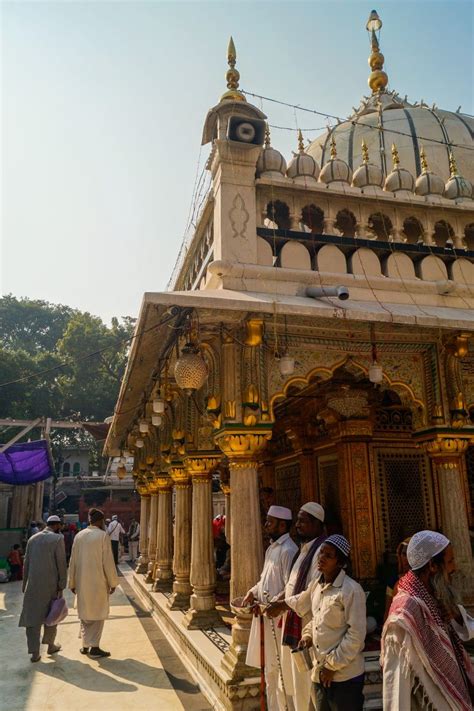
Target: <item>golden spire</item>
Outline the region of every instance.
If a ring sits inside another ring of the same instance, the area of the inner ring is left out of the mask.
[[[337,157],[336,142],[334,136],[332,136],[331,141],[331,147],[330,152],[331,160],[333,160]]]
[[[374,94],[383,92],[388,83],[388,75],[383,71],[384,59],[384,55],[380,52],[379,43],[376,35],[376,31],[380,30],[382,26],[382,22],[375,10],[371,11],[366,26],[367,31],[371,33],[371,54],[368,60],[369,65],[372,71],[368,80],[368,84]]]
[[[450,177],[454,177],[458,175],[458,171],[456,162],[453,154],[451,150],[449,153],[449,157]]]
[[[303,137],[302,133],[300,129],[298,129],[298,149],[300,153],[304,153],[304,144]]]
[[[369,153],[367,145],[364,139],[362,141],[362,155],[364,165],[369,163]]]
[[[427,164],[426,154],[424,148],[425,147],[421,145],[420,154],[422,173],[425,173],[429,172],[428,163]]]
[[[395,170],[399,169],[400,164],[400,160],[398,150],[396,145],[392,144],[391,152],[392,154],[393,170]]]
[[[270,148],[271,144],[270,139],[270,130],[269,125],[267,122],[265,125],[265,137],[264,144],[265,148]]]
[[[232,36],[230,38],[227,51],[227,59],[229,68],[226,74],[226,78],[228,91],[222,95],[221,100],[241,101],[246,102],[245,96],[238,90],[240,75],[238,71],[235,67],[237,54]]]

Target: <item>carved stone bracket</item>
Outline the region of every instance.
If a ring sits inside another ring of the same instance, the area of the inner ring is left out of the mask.
[[[242,426],[242,428],[223,429],[215,434],[215,439],[216,443],[229,460],[229,465],[232,469],[238,467],[243,468],[255,463],[261,452],[263,452],[272,435],[272,431],[271,427],[261,427],[249,429]]]

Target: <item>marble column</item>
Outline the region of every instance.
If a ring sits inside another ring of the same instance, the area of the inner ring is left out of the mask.
[[[166,591],[170,589],[173,575],[172,569],[173,549],[172,495],[173,482],[170,476],[165,472],[161,472],[158,476],[157,480],[158,490],[158,526],[156,552],[156,557],[155,580],[153,586],[153,591]]]
[[[148,539],[148,516],[150,508],[150,494],[139,491],[141,496],[140,519],[140,526],[139,549],[140,554],[135,572],[144,574],[147,573],[148,563],[147,549]]]
[[[252,432],[245,430],[240,434],[231,434],[224,431],[216,435],[216,442],[229,459],[231,499],[231,566],[230,597],[231,601],[244,596],[260,577],[263,565],[263,552],[260,508],[257,457],[264,448],[271,435],[271,429],[262,428],[262,431]],[[246,654],[252,616],[238,611],[235,617],[232,628],[232,642],[222,661],[222,665],[235,681],[256,673],[245,664]]]
[[[231,498],[230,479],[228,483],[221,482],[220,488],[224,494],[225,500],[225,537],[227,542],[231,547],[231,523],[232,519],[231,504]]]
[[[441,525],[441,532],[448,537],[452,544],[454,550],[457,572],[454,579],[456,585],[466,604],[474,604],[474,592],[472,588],[473,573],[474,573],[469,531],[469,522],[467,508],[467,486],[464,456],[471,438],[448,437],[423,443],[432,463],[439,490],[439,497]]]
[[[212,477],[209,471],[219,462],[219,458],[215,456],[196,455],[186,458],[185,464],[191,476],[193,489],[192,500],[192,533],[191,556],[191,571],[190,580],[193,590],[190,601],[191,605],[183,620],[183,625],[189,629],[198,629],[206,627],[223,625],[221,618],[215,607],[216,574],[212,528]]]
[[[157,548],[158,507],[158,495],[155,488],[153,488],[150,498],[150,504],[148,530],[149,534],[147,551],[148,559],[147,574],[145,582],[148,583],[153,583],[154,579],[153,575],[155,566],[155,560]]]
[[[191,552],[192,510],[192,488],[190,476],[185,467],[172,467],[169,473],[174,483],[175,493],[175,514],[174,537],[173,572],[175,578],[173,584],[173,593],[168,603],[169,609],[188,609],[190,605],[190,598],[192,590],[190,582]]]

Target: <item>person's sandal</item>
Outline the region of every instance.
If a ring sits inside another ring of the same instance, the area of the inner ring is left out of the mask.
[[[60,646],[62,645],[56,645],[52,644],[54,645],[49,645],[47,651],[48,655],[52,655],[60,651],[62,647]]]
[[[90,657],[95,658],[103,658],[108,657],[110,656],[110,652],[105,651],[101,649],[98,647],[91,647],[89,654]]]
[[[38,654],[39,655],[32,655],[31,657],[31,661],[32,663],[39,662],[41,658],[42,657]]]
[[[81,654],[86,655],[89,653],[89,647],[83,647],[79,650]]]

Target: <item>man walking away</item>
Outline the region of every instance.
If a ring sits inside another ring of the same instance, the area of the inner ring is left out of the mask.
[[[129,560],[133,563],[137,559],[138,555],[138,549],[140,530],[140,524],[133,518],[132,518],[127,535],[128,537]]]
[[[58,516],[52,515],[47,520],[47,525],[45,529],[35,534],[28,540],[25,556],[23,574],[23,590],[24,594],[23,605],[19,623],[19,627],[26,627],[28,650],[32,662],[38,662],[40,658],[40,639],[41,629],[47,616],[51,602],[55,598],[62,595],[62,591],[66,587],[67,573],[64,539],[60,531],[62,522]],[[48,654],[54,654],[62,648],[54,643],[58,626],[45,626],[42,643],[48,645]]]
[[[384,707],[386,711],[406,711],[424,708],[439,711],[469,711],[473,708],[474,672],[470,659],[460,640],[470,638],[468,624],[471,619],[458,601],[450,579],[456,570],[453,551],[448,538],[437,532],[427,530],[416,533],[411,539],[407,548],[407,556],[411,569],[398,581],[398,591],[393,600],[382,634],[383,689]]]
[[[121,524],[118,520],[118,515],[113,515],[110,523],[107,528],[107,533],[110,538],[112,545],[113,557],[116,565],[118,565],[119,559],[119,548],[120,536],[126,534]]]
[[[93,508],[89,511],[89,527],[78,533],[74,540],[71,557],[69,573],[69,587],[76,596],[76,603],[78,614],[81,624],[82,647],[80,651],[93,657],[109,657],[110,653],[100,649],[100,641],[105,621],[109,614],[109,597],[115,590],[118,584],[118,579],[114,563],[110,539],[105,530],[105,523],[103,511]]]

